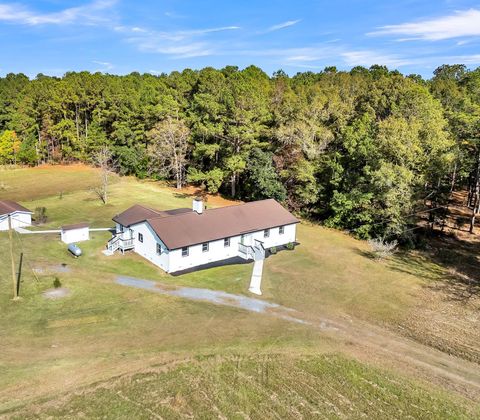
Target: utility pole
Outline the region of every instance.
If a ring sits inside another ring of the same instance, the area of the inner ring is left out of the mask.
[[[11,268],[12,272],[13,290],[13,300],[18,300],[17,283],[16,279],[14,255],[13,248],[12,227],[11,215],[9,213],[8,218],[8,226],[9,242],[10,248]]]

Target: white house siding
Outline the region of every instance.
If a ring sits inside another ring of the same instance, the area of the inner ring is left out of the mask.
[[[296,224],[289,225],[285,225],[283,234],[279,234],[279,227],[271,228],[269,230],[269,236],[264,238],[264,230],[252,233],[252,241],[251,245],[254,245],[254,240],[258,240],[261,241],[266,249],[269,248],[295,242],[296,240]]]
[[[63,231],[62,229],[61,234],[61,239],[63,242],[68,244],[73,243],[90,240],[89,239],[89,227],[86,227],[82,228],[74,229]]]
[[[240,240],[240,236],[230,237],[230,247],[224,247],[224,239],[209,242],[209,249],[206,253],[202,251],[202,244],[195,245],[188,247],[189,251],[189,255],[185,257],[182,256],[182,249],[175,249],[170,252],[170,272],[178,271],[210,263],[219,261],[238,256],[238,244]]]
[[[185,257],[182,256],[182,250],[178,249],[172,250],[169,255],[170,259],[169,272],[174,272],[213,262],[224,260],[239,255],[239,244],[241,240],[241,236],[230,237],[230,247],[224,247],[224,237],[220,240],[209,242],[209,249],[206,253],[202,251],[202,244],[194,245],[189,247],[189,255]],[[244,242],[247,245],[254,245],[254,239],[261,240],[266,248],[283,245],[296,241],[296,224],[292,224],[284,226],[284,234],[279,234],[279,228],[277,227],[270,229],[270,234],[268,238],[264,238],[264,230],[245,235]]]
[[[167,272],[169,272],[169,258],[170,252],[165,245],[147,223],[144,222],[130,227],[133,233],[134,245],[134,251],[140,255],[147,259]],[[162,255],[157,255],[156,244],[160,243],[162,247]],[[143,244],[138,239],[138,233],[143,234]]]
[[[209,248],[207,252],[202,252],[202,244],[189,246],[189,255],[183,258],[181,249],[169,250],[153,230],[148,223],[144,222],[139,224],[123,228],[123,236],[127,239],[133,236],[134,244],[134,251],[154,264],[158,266],[167,272],[174,272],[202,265],[235,257],[239,255],[239,244],[241,241],[241,235],[230,237],[230,247],[224,247],[224,238],[209,242]],[[254,240],[256,239],[263,242],[265,249],[269,248],[295,242],[296,240],[296,224],[285,225],[283,234],[279,234],[279,227],[271,228],[269,237],[265,238],[263,230],[245,235],[244,242],[247,245],[254,245]],[[156,249],[156,243],[160,243],[162,248],[162,254],[158,255]],[[116,229],[117,233],[122,232],[121,225],[117,224]],[[137,239],[140,232],[143,236],[143,243]]]
[[[31,226],[31,214],[23,212],[15,212],[11,214],[11,220],[12,228],[20,227]],[[8,220],[8,215],[2,215],[0,218],[0,231],[5,231],[9,229]]]
[[[135,237],[133,235],[133,230],[129,227],[125,227],[118,223],[116,223],[116,234],[120,234],[118,235],[123,239],[127,240]]]

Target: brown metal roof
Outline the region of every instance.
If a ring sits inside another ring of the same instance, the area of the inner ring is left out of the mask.
[[[124,226],[130,226],[130,225],[144,221],[149,218],[157,216],[161,213],[153,209],[136,204],[123,212],[115,216],[112,220]]]
[[[191,210],[186,208],[182,208],[170,210],[162,211],[157,210],[137,204],[115,216],[112,220],[122,225],[127,227],[144,221],[151,218],[164,217],[170,216],[183,213],[190,212]]]
[[[30,210],[13,201],[9,200],[0,200],[0,215],[4,215],[13,213],[14,212],[23,212],[32,213]]]
[[[270,228],[292,224],[300,221],[273,199],[269,199],[219,208],[204,210],[203,214],[198,214],[192,210],[167,217],[163,216],[146,219],[152,228],[169,249],[175,249],[188,246]]]
[[[89,227],[89,223],[88,223],[84,222],[86,223],[80,223],[68,225],[63,226],[60,228],[64,231],[74,230],[77,229],[85,228]]]

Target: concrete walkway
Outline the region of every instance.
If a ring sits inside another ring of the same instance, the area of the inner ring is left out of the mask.
[[[259,259],[261,260],[256,260],[253,267],[250,285],[248,290],[252,293],[258,295],[262,295],[261,289],[261,285],[263,269],[264,259]]]
[[[30,230],[20,227],[16,227],[15,230],[20,234],[48,234],[55,233],[59,234],[61,233],[61,229],[47,230]],[[111,231],[115,229],[116,228],[90,228],[89,230],[90,232],[101,231]]]
[[[30,230],[20,227],[16,227],[15,230],[20,234],[40,234],[55,233],[59,233],[62,231],[60,230],[42,230],[34,231]]]

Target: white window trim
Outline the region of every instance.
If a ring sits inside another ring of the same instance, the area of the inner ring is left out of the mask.
[[[188,246],[186,247],[182,247],[181,251],[182,255],[182,257],[188,257],[189,255],[189,248]]]
[[[202,243],[202,252],[204,252],[204,253],[209,251],[209,242],[205,242],[207,243]],[[206,244],[206,248],[205,250],[205,246]]]

